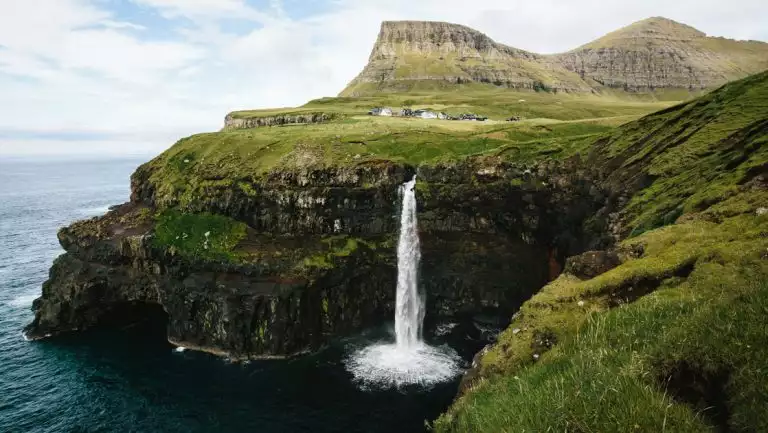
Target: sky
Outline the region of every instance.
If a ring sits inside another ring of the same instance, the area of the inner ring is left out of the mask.
[[[507,45],[542,53],[564,52],[630,23],[652,16],[663,16],[689,24],[710,35],[741,39],[768,40],[767,7],[763,0],[647,0],[643,1],[553,0],[522,1],[518,0],[159,0],[0,0],[0,155],[79,154],[153,154],[162,151],[184,136],[221,129],[226,113],[240,109],[296,106],[319,97],[336,95],[365,65],[383,20],[441,20],[468,25]]]

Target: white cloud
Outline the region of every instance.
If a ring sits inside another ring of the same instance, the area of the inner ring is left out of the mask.
[[[114,29],[128,29],[141,31],[146,30],[146,27],[144,26],[128,22],[115,21],[111,20],[104,20],[99,23],[104,27]]]
[[[182,17],[194,20],[209,20],[215,18],[233,18],[253,20],[258,22],[270,20],[270,15],[260,12],[256,9],[251,7],[243,0],[130,0],[134,3],[155,8],[162,12],[166,16],[171,18]]]
[[[0,97],[0,133],[78,131],[117,137],[109,149],[152,148],[160,150],[185,134],[219,129],[228,110],[298,105],[316,97],[336,95],[364,66],[383,19],[439,20],[461,23],[481,30],[502,43],[537,52],[565,51],[633,21],[659,15],[682,21],[708,33],[742,39],[768,39],[768,29],[763,24],[764,6],[762,1],[736,0],[727,3],[711,0],[625,2],[546,0],[534,2],[511,2],[507,0],[486,0],[468,7],[465,0],[330,0],[323,9],[310,2],[260,0],[258,7],[243,0],[130,0],[133,4],[168,21],[157,23],[132,20],[107,7],[116,3],[99,0],[0,0]],[[97,149],[108,145],[78,147],[71,143],[54,142],[49,149]],[[324,10],[301,19],[292,19],[297,7]],[[0,139],[0,153],[25,146]],[[27,141],[28,148],[46,148],[44,141]],[[163,26],[162,37],[157,35],[158,26]]]

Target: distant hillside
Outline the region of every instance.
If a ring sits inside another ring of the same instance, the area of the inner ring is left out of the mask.
[[[756,41],[738,41],[722,38],[710,37],[692,27],[664,18],[656,17],[641,21],[616,31],[567,53],[554,56],[557,61],[569,70],[577,73],[582,77],[594,80],[603,86],[638,90],[664,88],[704,89],[765,70],[768,66],[768,44]]]
[[[605,88],[617,88],[632,91],[663,89],[701,90],[768,69],[768,44],[755,41],[739,41],[709,37],[692,27],[663,18],[651,18],[633,24],[569,52],[555,55],[540,55],[497,43],[487,36],[468,27],[449,23],[408,21],[383,23],[368,64],[340,95],[358,96],[381,92],[401,92],[445,89],[469,83],[483,83],[493,86],[532,90],[579,92],[599,91]]]

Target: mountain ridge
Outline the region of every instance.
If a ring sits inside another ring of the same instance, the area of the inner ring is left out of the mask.
[[[567,52],[555,54],[538,54],[500,43],[481,32],[464,25],[432,21],[384,21],[369,58],[369,62],[358,76],[354,78],[340,96],[357,96],[379,92],[397,92],[446,87],[471,83],[480,83],[519,89],[574,92],[598,92],[607,88],[616,88],[637,92],[659,89],[705,90],[768,68],[768,43],[757,41],[741,41],[709,36],[691,26],[662,17],[652,17],[628,25]]]

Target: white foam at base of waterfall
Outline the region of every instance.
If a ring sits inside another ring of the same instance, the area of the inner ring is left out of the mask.
[[[427,387],[450,380],[462,373],[460,366],[461,359],[454,350],[446,346],[435,347],[421,342],[409,347],[402,347],[396,344],[381,344],[369,346],[355,353],[346,360],[346,368],[353,374],[355,381],[366,387],[391,388],[398,388],[411,385]]]

